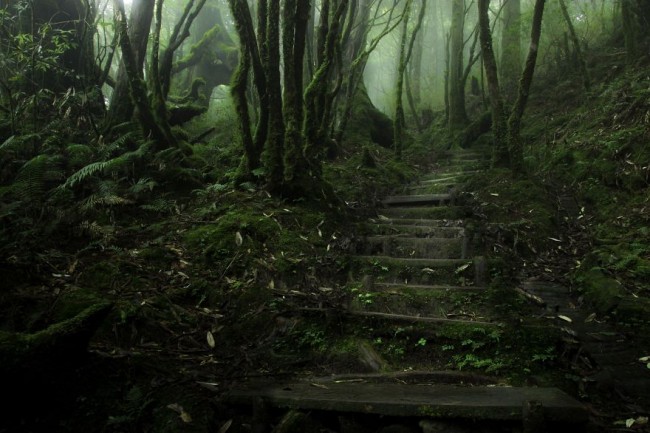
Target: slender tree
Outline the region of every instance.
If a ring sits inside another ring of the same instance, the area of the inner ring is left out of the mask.
[[[154,11],[155,0],[137,0],[132,2],[127,36],[129,41],[130,52],[135,62],[133,70],[142,71],[144,64]],[[133,102],[129,96],[130,88],[130,78],[127,72],[125,61],[129,60],[122,57],[122,61],[119,68],[115,86],[111,95],[106,122],[106,127],[110,127],[130,120],[133,114]],[[126,38],[121,38],[122,41]]]
[[[503,14],[501,36],[500,80],[503,91],[503,95],[507,104],[512,104],[516,96],[518,81],[522,71],[521,36],[521,0],[505,0],[502,10]]]
[[[493,49],[491,32],[489,20],[489,0],[478,0],[480,35],[483,59],[488,85],[492,115],[492,125],[494,136],[493,164],[497,166],[508,166],[516,173],[523,171],[523,146],[520,134],[521,121],[528,98],[531,83],[533,78],[537,55],[545,0],[536,0],[535,4],[531,29],[531,40],[525,66],[519,82],[517,98],[509,114],[505,113],[503,97],[499,85],[497,65]]]
[[[452,11],[450,35],[449,81],[449,114],[448,121],[450,130],[454,131],[463,127],[468,123],[468,119],[465,106],[465,91],[462,81],[464,53],[464,37],[465,15],[466,13],[464,0],[453,0],[452,5]]]
[[[577,35],[570,16],[565,1],[563,0],[559,0],[560,7],[565,21],[577,56],[581,74],[583,79],[583,85],[588,92],[590,88],[590,81],[589,74],[584,56],[581,48],[581,44]]]

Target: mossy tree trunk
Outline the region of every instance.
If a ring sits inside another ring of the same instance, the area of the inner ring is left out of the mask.
[[[545,0],[536,0],[535,3],[531,28],[531,41],[524,69],[519,82],[517,98],[508,116],[505,111],[503,97],[500,91],[497,67],[492,46],[492,39],[489,22],[489,0],[478,0],[480,36],[484,63],[488,84],[492,114],[492,126],[495,138],[493,158],[493,164],[497,166],[508,166],[516,173],[523,172],[523,147],[520,134],[521,122],[528,98],[536,64]]]
[[[169,124],[166,118],[159,118],[156,112],[152,108],[149,102],[147,87],[142,76],[142,69],[138,68],[138,64],[136,58],[128,33],[126,17],[123,0],[114,0],[116,30],[119,35],[120,44],[122,55],[122,60],[129,86],[132,103],[137,107],[138,115],[138,120],[145,136],[153,139],[155,144],[153,148],[158,149],[179,146],[169,127]]]
[[[170,91],[173,66],[174,54],[182,44],[190,35],[190,27],[206,3],[206,0],[200,0],[195,4],[195,0],[189,0],[180,17],[173,29],[159,65],[159,77],[161,85],[162,95],[166,98]]]
[[[390,9],[387,18],[376,8],[374,17],[370,19],[372,0],[362,0],[357,9],[360,13],[356,14],[349,42],[345,48],[345,53],[343,62],[344,78],[342,86],[344,90],[343,106],[338,108],[338,118],[336,123],[333,127],[333,138],[336,143],[342,142],[352,112],[353,106],[358,94],[363,94],[362,99],[367,99],[367,92],[363,85],[363,73],[369,57],[383,38],[397,28],[404,17],[403,13],[394,20],[395,8]],[[384,24],[381,30],[373,39],[368,40],[369,32],[380,20]],[[392,134],[389,140],[392,141]]]
[[[320,179],[322,170],[322,160],[324,155],[326,136],[326,128],[328,124],[327,101],[329,89],[328,85],[331,72],[335,61],[335,50],[340,43],[342,23],[350,0],[340,0],[330,15],[331,0],[325,0],[321,9],[321,20],[318,35],[318,66],[312,80],[305,91],[305,112],[304,129],[305,145],[304,152],[311,176]]]
[[[620,0],[621,10],[621,14],[626,52],[626,56],[628,64],[633,64],[637,62],[639,58],[648,57],[647,49],[650,35],[650,1],[646,0]]]
[[[516,98],[518,81],[522,71],[521,36],[521,0],[507,0],[502,9],[503,13],[501,40],[500,81],[502,87],[504,99],[508,105],[512,104]]]
[[[241,166],[243,176],[251,178],[253,172],[259,168],[261,151],[255,145],[250,126],[251,121],[249,112],[247,92],[248,76],[251,69],[251,45],[257,46],[256,39],[250,40],[252,29],[252,20],[247,3],[236,0],[229,0],[237,32],[240,39],[240,46],[239,63],[231,81],[231,94],[239,122],[239,126],[244,153],[244,157]],[[258,72],[263,73],[261,66]]]
[[[283,105],[285,128],[284,180],[289,184],[300,181],[306,174],[306,163],[303,153],[303,143],[301,131],[304,116],[303,103],[303,82],[305,75],[304,69],[305,63],[305,55],[307,51],[307,36],[309,32],[309,13],[311,8],[309,0],[286,0],[284,6],[283,29],[284,84]]]
[[[267,52],[264,64],[267,81],[268,103],[268,141],[264,153],[264,163],[267,179],[267,187],[271,192],[280,191],[283,184],[284,164],[284,141],[285,129],[282,108],[282,95],[280,71],[280,0],[268,0],[268,12],[266,28],[266,37],[264,42]],[[293,1],[285,1],[285,7]]]
[[[409,40],[408,47],[406,45],[408,23],[410,15],[410,9],[412,4],[410,1],[406,4],[403,21],[403,29],[402,38],[400,46],[400,62],[398,68],[396,98],[396,110],[394,124],[394,138],[395,154],[397,158],[401,158],[403,147],[403,131],[406,125],[402,98],[404,79],[407,67],[411,58],[416,38],[422,26],[426,9],[426,0],[423,0],[421,4],[417,22]]]
[[[140,75],[144,64],[154,10],[155,0],[137,0],[132,3],[131,13],[129,21],[128,34],[133,58],[135,63],[134,68]],[[129,96],[130,88],[130,77],[126,69],[125,59],[123,58],[119,68],[115,86],[111,95],[106,122],[108,128],[132,119],[134,104]]]
[[[492,116],[492,127],[494,135],[494,143],[492,159],[493,166],[503,167],[509,165],[509,158],[507,144],[507,134],[506,115],[500,89],[496,59],[494,53],[489,18],[489,6],[490,0],[478,0],[479,26],[482,54],[487,82]]]
[[[583,85],[585,90],[589,91],[590,87],[590,81],[589,74],[584,56],[582,52],[581,45],[577,35],[570,16],[565,2],[564,0],[559,0],[560,7],[570,35],[575,50],[583,80]]]
[[[394,145],[395,157],[400,159],[402,155],[403,141],[403,131],[405,127],[405,119],[402,96],[403,95],[404,75],[407,63],[406,54],[406,45],[408,29],[408,22],[410,17],[411,5],[412,1],[408,0],[405,6],[405,16],[402,23],[402,30],[400,42],[399,61],[397,71],[397,78],[395,100],[394,133],[393,141]]]
[[[520,133],[522,117],[528,100],[530,88],[532,83],[537,58],[545,0],[535,0],[531,29],[531,37],[529,49],[526,61],[519,84],[518,90],[518,94],[508,121],[508,142],[511,168],[517,173],[523,172],[524,168],[523,147]]]
[[[465,90],[462,81],[464,53],[464,35],[465,13],[466,13],[464,0],[453,0],[452,5],[452,11],[450,37],[450,55],[449,78],[449,114],[448,123],[451,131],[455,131],[461,129],[468,123],[468,119],[465,106]]]

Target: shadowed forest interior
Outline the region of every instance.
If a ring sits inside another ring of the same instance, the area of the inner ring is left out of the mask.
[[[650,432],[650,0],[0,0],[0,375],[7,397],[0,432],[335,432],[388,433],[445,432]]]

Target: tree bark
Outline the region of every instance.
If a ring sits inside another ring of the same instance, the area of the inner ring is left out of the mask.
[[[153,150],[179,146],[169,127],[167,119],[160,119],[152,109],[148,99],[147,90],[144,80],[142,78],[142,70],[138,66],[134,51],[132,47],[128,32],[123,0],[114,0],[116,29],[119,34],[120,44],[122,55],[122,60],[128,82],[132,102],[138,110],[138,119],[143,131],[145,137],[150,137],[155,141]]]
[[[249,40],[249,29],[245,28],[248,24],[252,25],[252,20],[250,20],[250,12],[246,3],[236,0],[229,0],[230,5],[235,23],[235,26],[240,39],[240,43],[239,64],[233,76],[231,84],[231,93],[236,112],[239,119],[239,125],[244,153],[244,158],[242,162],[243,177],[251,177],[253,172],[260,167],[260,151],[254,144],[250,126],[250,118],[248,106],[247,91],[248,77],[251,67],[251,56],[249,44],[257,42]]]
[[[531,30],[531,39],[528,53],[524,69],[519,84],[518,95],[511,114],[508,120],[508,141],[511,167],[515,173],[523,172],[524,167],[523,150],[523,145],[520,134],[521,122],[528,98],[533,78],[536,62],[541,32],[541,26],[545,4],[545,0],[536,0],[534,8]]]
[[[585,90],[590,91],[590,81],[589,74],[584,56],[582,52],[581,45],[576,33],[565,2],[564,0],[559,0],[561,10],[569,31],[570,36],[575,49],[579,64]]]
[[[140,75],[143,67],[146,54],[149,34],[153,17],[155,0],[136,0],[132,4],[128,34],[133,57],[135,62],[135,69]],[[111,95],[106,122],[107,127],[111,127],[118,124],[131,120],[134,105],[129,96],[130,86],[130,80],[126,70],[125,59],[123,58],[119,68],[115,86]]]
[[[503,92],[503,96],[507,104],[510,105],[514,102],[517,92],[518,81],[522,71],[521,58],[521,0],[506,0],[503,9],[503,22],[501,40],[500,79]]]
[[[449,79],[449,127],[452,132],[465,126],[468,122],[465,106],[465,90],[462,85],[463,63],[464,35],[465,11],[465,4],[464,0],[453,0],[452,5],[452,18],[450,34],[450,56]]]
[[[494,137],[494,143],[492,159],[493,166],[503,167],[509,165],[509,159],[507,143],[507,132],[506,117],[503,100],[500,91],[497,66],[496,60],[494,54],[488,13],[490,0],[478,0],[479,26],[482,54],[488,87],[492,118],[492,126]]]

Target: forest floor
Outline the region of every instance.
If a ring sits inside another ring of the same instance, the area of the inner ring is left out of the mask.
[[[507,331],[448,326],[432,332],[401,324],[382,327],[360,318],[342,327],[338,311],[383,306],[383,298],[350,276],[357,270],[354,255],[365,252],[370,219],[387,218],[380,201],[392,191],[403,191],[426,173],[442,169],[454,153],[445,151],[445,142],[416,141],[403,164],[393,163],[387,150],[372,146],[368,152],[350,151],[326,175],[341,197],[340,203],[284,202],[254,187],[237,190],[218,184],[200,189],[161,212],[144,214],[137,208],[123,211],[113,219],[114,229],[90,240],[77,237],[42,241],[46,248],[18,251],[2,260],[2,336],[0,356],[15,356],[7,350],[8,331],[34,335],[50,326],[84,314],[90,306],[110,301],[112,309],[100,323],[85,353],[86,334],[33,358],[1,359],[12,367],[3,374],[11,397],[0,425],[0,431],[100,431],[104,432],[237,431],[230,413],[215,398],[251,380],[283,381],[373,370],[366,355],[380,364],[379,371],[423,370],[456,372],[455,380],[558,387],[582,402],[589,411],[592,431],[648,431],[647,364],[650,351],[648,316],[650,243],[648,236],[650,151],[647,147],[650,80],[645,69],[625,71],[610,57],[597,64],[603,78],[587,95],[576,89],[577,77],[549,85],[556,77],[541,77],[531,101],[526,130],[529,177],[514,180],[508,171],[481,169],[467,177],[458,206],[464,220],[463,228],[471,233],[472,256],[486,256],[486,291],[437,299],[446,317],[485,317],[489,306],[494,322],[508,322]],[[477,279],[462,274],[471,269],[453,261],[454,284],[472,289]],[[394,266],[371,260],[372,276],[389,274]],[[539,333],[512,334],[522,323],[539,325]],[[430,219],[456,221],[460,215],[440,214]],[[39,344],[39,338],[24,338],[24,348]]]

